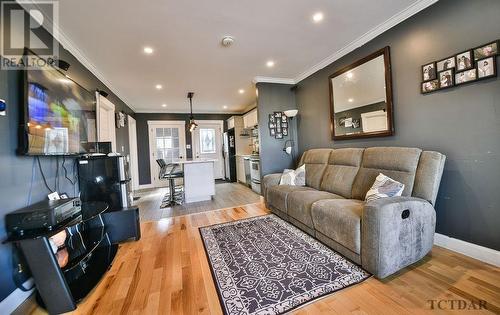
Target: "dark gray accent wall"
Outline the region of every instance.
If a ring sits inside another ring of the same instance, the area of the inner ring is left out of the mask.
[[[139,185],[144,185],[151,184],[150,156],[149,143],[148,121],[159,120],[184,120],[187,128],[189,121],[190,114],[186,113],[137,113],[135,116],[137,126],[138,150]],[[227,124],[226,120],[236,114],[195,114],[194,116],[196,120],[224,120],[224,131],[227,131]],[[186,137],[186,144],[191,145],[192,140],[190,131],[186,129],[185,133]],[[192,153],[191,149],[187,149],[186,152],[187,158],[192,158]]]
[[[493,0],[470,1],[466,0],[442,0],[344,57],[300,82],[297,89],[297,101],[300,114],[298,121],[300,152],[312,148],[335,147],[406,146],[439,151],[447,155],[447,160],[436,207],[437,213],[437,232],[448,236],[495,249],[500,250],[500,122],[500,80],[496,78],[486,80],[425,95],[420,94],[421,69],[422,65],[489,42],[500,37],[500,1]],[[391,48],[394,101],[395,136],[362,140],[332,141],[330,131],[328,76],[343,67],[387,45]]]
[[[48,191],[44,185],[37,165],[33,168],[34,157],[18,156],[15,153],[17,146],[17,132],[19,121],[19,109],[23,104],[20,96],[22,89],[20,71],[12,71],[0,70],[0,98],[5,99],[8,105],[7,116],[0,116],[0,242],[6,238],[4,215],[19,208],[26,206],[29,202],[33,203],[47,198]],[[89,90],[101,89],[109,92],[108,98],[115,104],[117,110],[122,110],[129,114],[133,112],[100,81],[67,51],[61,48],[60,58],[70,63],[71,67],[67,73],[73,79]],[[78,195],[78,187],[73,187],[64,177],[64,172],[61,168],[62,164],[62,158],[48,157],[40,157],[41,163],[50,187],[54,189],[56,178],[56,165],[59,164],[59,175],[57,179],[59,183],[59,192],[66,192],[71,196]],[[17,288],[12,280],[13,269],[12,264],[11,245],[0,244],[0,300],[2,300]],[[124,154],[128,154],[128,128],[117,129],[117,147],[120,152],[124,146]],[[66,159],[66,166],[68,170],[68,176],[72,178],[74,159]],[[50,36],[47,32],[46,36]]]
[[[297,108],[295,97],[295,93],[292,89],[293,85],[266,83],[257,83],[258,97],[257,102],[259,129],[260,161],[261,175],[263,176],[272,173],[281,172],[286,168],[293,168],[294,164],[290,155],[286,154],[283,150],[286,141],[292,138],[296,140],[297,135],[296,128],[296,119],[291,121],[289,130],[292,134],[282,139],[276,139],[270,136],[268,124],[269,120],[269,115],[277,111],[283,111]],[[295,150],[297,156],[297,146]]]

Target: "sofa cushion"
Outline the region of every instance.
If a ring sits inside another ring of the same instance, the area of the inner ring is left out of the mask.
[[[433,205],[435,203],[443,171],[446,156],[438,152],[432,151],[423,151],[420,157],[419,163],[417,168],[414,186],[412,196],[424,199],[428,201]]]
[[[267,204],[287,214],[287,197],[289,193],[296,191],[314,190],[313,188],[302,186],[281,185],[277,186],[274,186],[268,189],[267,194]]]
[[[417,148],[391,147],[376,147],[365,149],[361,165],[353,185],[352,198],[362,200],[365,198],[367,192],[375,181],[376,178],[380,172],[406,186],[401,196],[410,196],[412,192],[413,188],[416,170],[421,152],[421,150]]]
[[[320,189],[321,181],[329,159],[332,149],[313,149],[306,152],[308,153],[304,155],[303,161],[305,165],[306,169],[306,185],[319,190]]]
[[[330,199],[343,198],[341,196],[327,192],[315,190],[310,190],[308,191],[295,191],[289,194],[286,201],[287,205],[287,214],[291,217],[297,220],[311,228],[314,228],[313,222],[311,216],[311,207],[313,203],[319,200],[326,199]]]
[[[315,229],[322,234],[328,237],[357,254],[360,254],[361,238],[361,218],[365,202],[354,199],[335,199],[333,200],[321,200],[313,204],[311,214]]]
[[[361,164],[364,149],[360,148],[346,148],[344,149],[335,149],[331,154],[320,186],[321,190],[326,191],[340,195],[345,198],[351,198],[352,194],[352,188],[354,180]]]

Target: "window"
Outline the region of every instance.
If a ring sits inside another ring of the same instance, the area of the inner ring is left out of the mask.
[[[200,129],[200,141],[201,153],[203,154],[212,153],[216,153],[215,133],[215,129]]]
[[[156,151],[158,159],[164,159],[166,163],[170,163],[174,160],[179,158],[179,128],[163,128],[159,127],[161,128],[156,128]]]

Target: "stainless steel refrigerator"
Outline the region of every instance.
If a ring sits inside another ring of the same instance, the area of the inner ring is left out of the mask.
[[[235,129],[230,129],[226,132],[224,132],[224,158],[225,180],[232,182],[237,182],[236,166],[236,162]]]

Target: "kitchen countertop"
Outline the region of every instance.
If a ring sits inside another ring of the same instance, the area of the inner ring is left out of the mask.
[[[219,160],[215,159],[211,159],[199,158],[195,159],[189,158],[187,159],[183,159],[175,160],[171,163],[184,164],[189,164],[202,163],[215,162]]]

